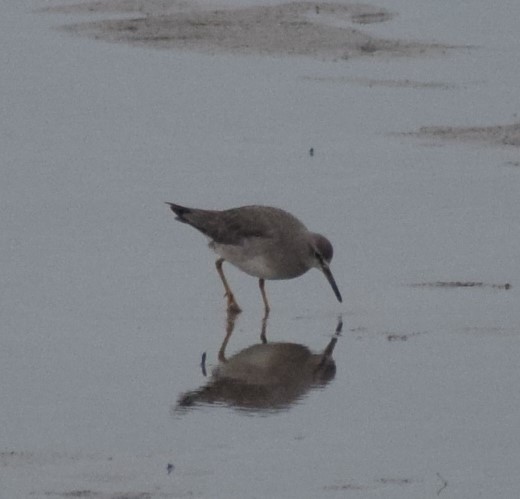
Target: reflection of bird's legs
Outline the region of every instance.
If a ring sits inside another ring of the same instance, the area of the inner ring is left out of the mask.
[[[226,335],[223,341],[218,354],[218,360],[224,364],[227,360],[225,356],[225,350],[227,346],[229,340],[233,332],[235,326],[235,322],[238,312],[235,312],[228,310],[227,316],[226,329]]]
[[[261,336],[260,336],[262,343],[267,343],[266,333],[267,323],[268,315],[269,317],[270,308],[265,290],[265,281],[262,277],[259,280],[259,285],[263,300],[264,304],[264,316],[262,320]]]
[[[268,314],[266,313],[263,318],[262,320],[261,333],[260,338],[263,344],[267,343],[266,333],[267,325]]]
[[[225,259],[221,258],[216,261],[216,267],[225,289],[225,295],[227,299],[228,309],[229,312],[237,313],[242,312],[236,301],[222,269],[222,265]]]
[[[262,297],[264,304],[265,315],[264,316],[265,320],[268,316],[270,311],[270,307],[267,298],[265,290],[265,281],[262,277],[259,280],[259,286],[261,291]]]

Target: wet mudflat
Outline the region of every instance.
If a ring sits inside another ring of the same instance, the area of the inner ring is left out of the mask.
[[[205,43],[180,48],[175,41],[161,50],[146,43],[112,43],[72,34],[61,27],[142,17],[130,3],[101,2],[85,16],[75,9],[42,13],[49,3],[28,0],[5,5],[1,22],[4,110],[9,119],[2,121],[1,243],[0,410],[0,497],[135,499],[173,497],[234,498],[388,497],[518,497],[520,448],[519,285],[518,151],[516,144],[479,139],[494,127],[517,122],[512,104],[519,78],[516,2],[496,4],[484,19],[462,5],[453,6],[448,18],[442,6],[395,1],[335,16],[330,3],[309,11],[292,4],[304,34],[325,14],[327,25],[377,40],[394,40],[399,47],[427,44],[456,48],[427,54],[360,51],[349,57],[236,49]],[[259,202],[285,208],[330,238],[336,248],[331,266],[345,302],[338,304],[322,274],[314,270],[295,280],[266,283],[272,310],[266,322],[257,281],[227,266],[226,273],[243,311],[230,322],[213,256],[202,236],[175,221],[163,201],[217,209]],[[186,3],[140,2],[145,17],[172,15],[199,16]],[[258,11],[275,3],[234,2],[229,12]],[[431,133],[425,140],[409,134],[446,126],[451,134]]]
[[[46,9],[47,12],[60,13],[110,12],[136,15],[130,18],[99,20],[68,24],[63,27],[67,31],[109,41],[163,48],[189,49],[213,53],[224,52],[274,55],[311,56],[326,59],[346,59],[375,53],[406,56],[446,51],[449,47],[438,44],[378,38],[361,29],[362,26],[390,20],[394,15],[385,9],[369,5],[320,2],[289,2],[269,5],[253,4],[244,6],[224,4],[216,8],[212,4],[176,2],[164,4],[146,0],[138,2],[133,1],[107,0],[109,1],[56,6]]]

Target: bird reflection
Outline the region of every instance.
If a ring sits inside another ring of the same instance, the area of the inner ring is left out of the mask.
[[[335,333],[323,351],[319,353],[312,353],[308,347],[300,344],[285,342],[268,342],[266,334],[267,324],[267,317],[263,318],[260,337],[261,343],[250,346],[227,358],[225,351],[233,331],[237,314],[229,313],[227,319],[226,334],[218,354],[219,364],[213,371],[209,382],[199,389],[182,394],[177,403],[176,410],[181,410],[200,405],[224,405],[250,411],[278,411],[288,409],[304,396],[309,390],[327,385],[335,377],[336,367],[332,355],[342,328],[342,321],[339,317]]]

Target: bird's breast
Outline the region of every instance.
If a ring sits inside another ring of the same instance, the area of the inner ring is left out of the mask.
[[[257,242],[249,240],[248,242],[242,245],[224,245],[213,242],[209,245],[214,251],[227,261],[249,275],[259,278],[272,280],[281,279],[289,279],[297,277],[306,272],[310,268],[302,263],[301,259],[290,253],[281,253],[275,248],[266,247],[266,242]]]

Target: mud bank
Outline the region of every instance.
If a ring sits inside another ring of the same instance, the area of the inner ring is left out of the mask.
[[[520,146],[520,123],[513,123],[515,124],[504,125],[464,127],[440,126],[422,127],[416,132],[405,134],[421,138],[428,138],[455,141],[466,141],[479,142],[492,145]]]
[[[327,60],[342,60],[362,56],[386,55],[391,56],[409,56],[446,51],[449,46],[415,41],[389,40],[373,36],[362,30],[365,25],[390,21],[394,14],[382,8],[360,4],[344,5],[331,3],[295,2],[277,5],[255,6],[243,8],[228,7],[215,9],[193,3],[179,2],[162,2],[155,0],[132,1],[109,0],[105,1],[47,8],[47,12],[62,13],[123,14],[126,18],[95,20],[66,25],[62,28],[71,33],[108,41],[143,45],[155,47],[194,50],[209,53],[227,52],[272,55],[286,55],[309,56]],[[137,18],[127,18],[135,11]]]

